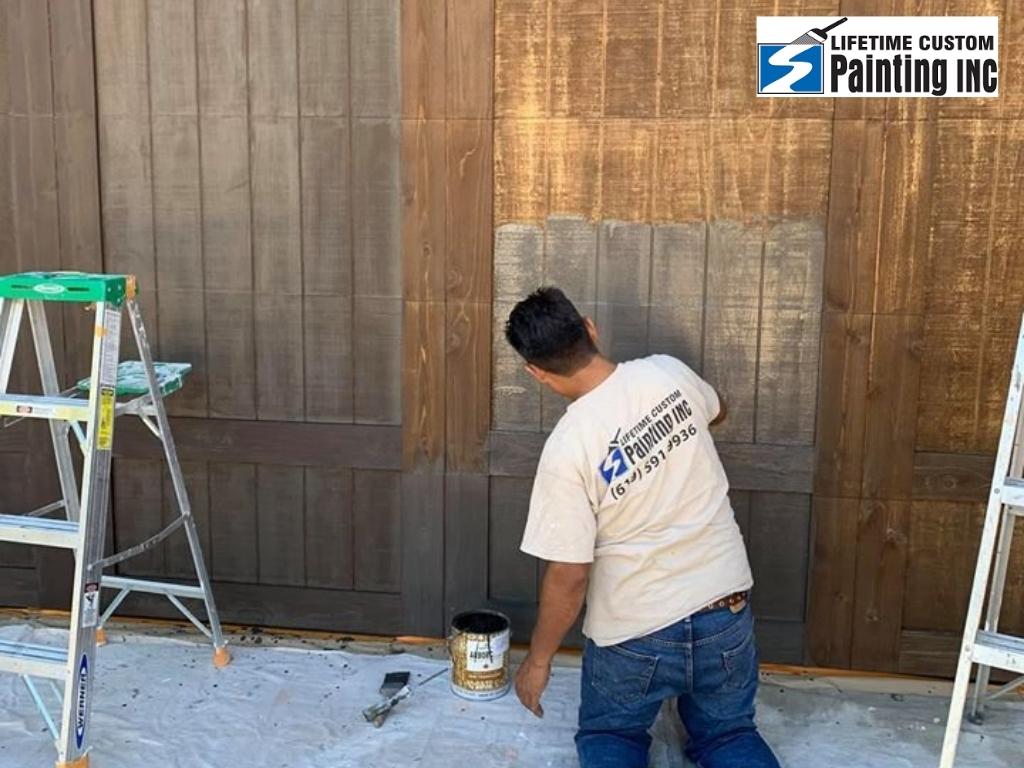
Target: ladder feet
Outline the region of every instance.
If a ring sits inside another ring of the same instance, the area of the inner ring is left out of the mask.
[[[232,659],[229,650],[225,645],[214,650],[213,661],[214,666],[219,669],[224,668],[229,665]]]
[[[104,646],[109,642],[104,628],[99,626],[96,631],[96,645],[100,647]]]
[[[56,768],[89,768],[89,759],[88,754],[72,761],[58,761],[56,764]]]
[[[971,723],[975,725],[983,725],[985,718],[983,713],[969,713],[967,716],[967,720]]]

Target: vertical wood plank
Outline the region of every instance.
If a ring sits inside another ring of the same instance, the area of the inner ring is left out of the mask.
[[[488,566],[489,578],[489,597],[493,600],[504,600],[521,603],[535,603],[538,596],[538,577],[536,560],[520,551],[519,546],[526,521],[528,510],[531,481],[527,479],[493,477],[490,484],[489,548]]]
[[[596,120],[554,119],[546,121],[546,145],[554,150],[550,153],[546,182],[550,215],[556,218],[582,216],[592,221],[601,218],[601,178],[602,170],[601,141],[602,123]]]
[[[686,224],[668,224],[655,226],[653,234],[651,278],[651,298],[649,340],[650,352],[671,355],[682,360],[697,371],[701,371],[703,339],[704,298],[707,252],[707,226],[702,222]]]
[[[755,435],[757,442],[798,445],[811,445],[814,439],[821,319],[822,270],[824,257],[825,234],[821,223],[815,220],[797,219],[778,223],[770,228],[765,245],[762,306],[760,320],[761,334],[758,371]]]
[[[445,502],[445,476],[435,472],[418,472],[401,474],[401,530],[397,538],[401,544],[399,565],[401,572],[400,584],[403,625],[409,627],[409,631],[426,636],[438,636],[444,634],[445,628],[442,622],[444,611],[444,529],[437,522],[446,515]]]
[[[448,34],[446,41],[447,70],[446,75],[447,99],[447,115],[449,119],[462,118],[486,118],[491,116],[493,107],[494,27],[494,2],[478,2],[468,3],[457,0],[447,0],[446,13]]]
[[[752,442],[754,433],[758,322],[763,247],[761,229],[730,221],[713,221],[709,226],[703,365],[703,377],[715,387],[727,405],[729,417],[716,431],[717,438],[739,442]]]
[[[304,384],[305,406],[305,421],[344,423],[352,422],[354,411],[354,394],[352,332],[353,303],[350,298],[337,296],[306,296],[303,300],[304,366],[302,380]],[[285,311],[295,312],[294,306]]]
[[[375,592],[399,592],[401,584],[401,548],[402,542],[401,477],[398,473],[362,470],[356,470],[354,474],[353,507],[355,554],[355,588],[360,591]]]
[[[352,589],[354,581],[354,529],[352,509],[353,493],[353,478],[351,469],[333,468],[305,468],[305,564],[306,586],[319,588]]]
[[[813,507],[812,560],[810,574],[807,632],[807,644],[810,660],[817,665],[849,668],[852,660],[852,637],[856,583],[857,553],[856,544],[860,502],[856,499],[842,499],[815,497]]]
[[[547,92],[546,71],[548,59],[548,0],[495,0],[495,109],[497,116],[509,114],[521,117],[533,117],[547,114]]]
[[[298,110],[297,35],[296,0],[249,0],[247,19],[248,41],[249,95],[252,116],[295,116]]]
[[[872,317],[868,314],[853,315],[825,312],[823,318],[818,416],[815,485],[816,493],[829,497],[860,498],[862,485],[865,444],[866,411],[868,403],[868,378],[871,344]]]
[[[299,106],[302,116],[338,117],[349,113],[349,39],[348,18],[349,4],[347,0],[297,0]]]
[[[855,603],[851,663],[854,668],[895,671],[898,665],[899,647],[904,601],[910,504],[906,501],[878,501],[866,500],[862,503],[858,524]]]
[[[352,128],[352,192],[354,287],[356,297],[401,297],[401,267],[400,134],[398,120],[356,120]]]
[[[869,379],[867,414],[865,429],[865,449],[863,493],[866,498],[909,499],[912,489],[913,458],[919,384],[922,317],[914,315],[875,315],[874,321]]]
[[[524,369],[522,361],[504,338],[504,330],[509,314],[516,303],[539,286],[543,251],[543,234],[539,226],[510,224],[498,228],[495,234],[493,328],[494,392],[493,421],[496,428],[538,430],[540,425],[540,387]]]
[[[402,302],[400,298],[367,298],[356,298],[354,306],[353,343],[353,368],[355,372],[354,401],[354,414],[356,423],[397,424],[401,421],[402,395],[401,365]]]
[[[418,301],[443,301],[446,292],[448,247],[447,240],[447,124],[442,120],[402,120],[401,158],[402,174],[402,259],[403,292],[406,299]]]
[[[351,113],[356,116],[382,118],[399,116],[401,106],[400,59],[401,10],[399,0],[349,0],[350,37],[359,44],[351,46]]]
[[[441,12],[446,0],[403,0],[401,10],[401,73],[402,117],[412,119],[440,119],[445,117],[447,97],[447,14]]]
[[[755,492],[751,497],[749,524],[751,547],[751,565],[758,588],[753,599],[759,617],[782,620],[803,621],[805,612],[810,520],[810,497],[798,494]]]
[[[645,355],[648,350],[648,331],[651,284],[652,227],[647,224],[616,222],[603,222],[599,230],[596,323],[600,337],[599,345],[603,352],[615,360],[622,361]]]
[[[709,87],[715,73],[715,50],[718,38],[715,33],[717,18],[717,3],[694,3],[689,0],[665,0],[661,59],[660,98],[661,114],[665,116],[686,116],[703,117],[711,114],[713,89]]]
[[[483,475],[448,474],[445,479],[446,524],[444,533],[445,571],[445,623],[449,622],[454,614],[471,606],[485,605],[488,597],[488,562],[490,479]]]
[[[112,477],[112,494],[114,514],[113,524],[117,549],[121,550],[136,545],[161,530],[163,504],[162,487],[162,466],[160,462],[148,460],[120,459],[115,461]],[[143,576],[166,576],[166,548],[156,547],[123,564],[119,569],[121,573]]]
[[[659,4],[648,0],[623,0],[606,5],[606,48],[604,66],[604,115],[608,117],[647,117],[656,114],[659,38]]]
[[[447,309],[447,354],[446,367],[447,397],[446,410],[447,470],[454,472],[485,472],[487,468],[486,440],[491,420],[491,304],[480,301],[474,302],[449,302]]]
[[[303,586],[306,580],[305,567],[304,470],[300,467],[288,467],[261,465],[256,468],[257,516],[259,551],[259,583],[271,585]]]
[[[209,478],[211,526],[210,556],[211,570],[214,580],[241,583],[253,583],[259,580],[259,531],[256,488],[256,469],[253,464],[210,464]],[[272,546],[273,542],[267,542],[262,546]]]
[[[541,223],[547,214],[547,160],[546,127],[542,121],[533,121],[504,119],[496,121],[494,151],[495,207],[495,224],[499,226],[508,223]]]
[[[491,122],[483,120],[449,120],[448,125],[447,200],[447,295],[449,299],[476,301],[489,303],[491,296],[491,269],[493,172]]]
[[[444,470],[446,435],[446,370],[444,349],[446,344],[446,310],[443,302],[410,302],[405,302],[402,337],[403,343],[402,380],[403,468],[407,470],[428,470],[440,472]]]

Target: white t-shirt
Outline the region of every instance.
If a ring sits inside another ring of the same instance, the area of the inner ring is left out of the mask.
[[[611,375],[596,388],[570,405],[545,443],[534,484],[521,550],[546,561],[592,564],[583,632],[599,646],[612,645],[659,630],[687,617],[712,601],[752,586],[752,578],[742,538],[728,499],[728,482],[707,426],[721,408],[715,390],[683,363],[669,356],[658,355],[619,364]]]

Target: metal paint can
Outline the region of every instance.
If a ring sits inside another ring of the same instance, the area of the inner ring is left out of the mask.
[[[451,661],[451,689],[456,695],[469,700],[484,701],[497,699],[509,692],[511,681],[509,671],[510,641],[510,620],[503,614],[488,610],[477,610],[460,613],[453,618],[448,643],[448,648]]]

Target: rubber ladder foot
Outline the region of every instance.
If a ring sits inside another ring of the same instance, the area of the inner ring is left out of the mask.
[[[213,663],[215,667],[219,669],[224,668],[229,665],[232,659],[231,655],[227,647],[221,647],[219,648],[215,648],[213,656]]]
[[[63,762],[59,760],[56,764],[56,768],[89,768],[89,755],[85,755],[75,760]]]
[[[104,646],[109,642],[104,628],[99,626],[96,631],[96,645],[100,647]]]

